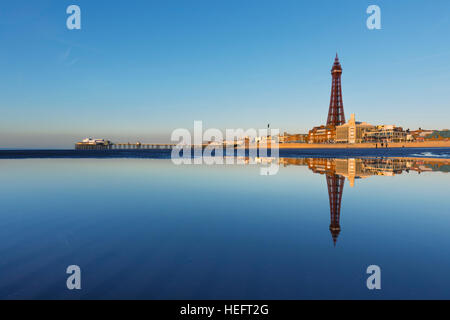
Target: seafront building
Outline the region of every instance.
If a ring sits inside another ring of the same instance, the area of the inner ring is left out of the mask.
[[[407,140],[410,141],[425,141],[425,138],[433,133],[433,130],[425,130],[420,128],[417,130],[411,131],[407,130]]]
[[[309,131],[308,136],[308,143],[333,143],[336,137],[336,127],[332,125],[328,126],[322,125],[323,126],[319,126],[315,127]]]
[[[443,130],[441,131],[435,131],[426,137],[429,140],[448,141],[450,141],[450,130]]]
[[[335,142],[338,143],[351,143],[351,144],[364,142],[364,133],[368,130],[373,130],[374,126],[365,122],[357,122],[355,119],[355,114],[351,114],[350,120],[345,124],[336,127],[336,138]]]
[[[380,125],[363,131],[363,142],[383,142],[387,143],[398,142],[406,142],[407,133],[400,127],[397,127],[393,125]]]
[[[407,135],[407,141],[415,141],[419,142],[430,141],[450,141],[450,130],[431,130],[417,129],[419,130],[410,131],[408,130],[406,131]]]
[[[308,140],[308,134],[289,134],[286,132],[284,132],[282,136],[281,134],[278,139],[279,141],[279,143],[306,143]]]

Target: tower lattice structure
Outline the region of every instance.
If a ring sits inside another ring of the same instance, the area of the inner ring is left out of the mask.
[[[339,60],[337,53],[331,72],[332,78],[332,83],[330,103],[327,121],[327,126],[336,126],[340,125],[345,124],[345,118],[343,106],[342,91],[341,81],[342,69],[341,65]]]
[[[333,240],[335,246],[339,235],[341,230],[340,223],[340,217],[341,203],[344,185],[345,181],[345,177],[334,174],[327,173],[326,177],[328,189],[330,210],[330,230]]]

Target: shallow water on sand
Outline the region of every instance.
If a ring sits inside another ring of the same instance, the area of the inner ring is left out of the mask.
[[[413,298],[450,298],[450,207],[448,196],[450,162],[440,150],[432,151],[442,157],[433,160],[415,149],[420,159],[370,157],[356,158],[339,154],[330,159],[292,152],[289,157],[272,160],[280,167],[276,175],[260,176],[261,161],[246,165],[174,165],[169,159],[133,158],[55,156],[5,155],[0,159],[0,298],[92,298],[197,299],[272,299]],[[77,264],[82,269],[82,291],[69,291],[66,287],[66,267]],[[368,290],[366,268],[374,264],[381,267],[382,290]]]

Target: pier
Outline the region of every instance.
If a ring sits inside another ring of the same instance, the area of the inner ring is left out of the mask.
[[[133,143],[112,143],[108,141],[104,143],[89,143],[79,142],[75,144],[75,150],[148,150],[152,149],[169,150],[176,148],[182,149],[183,148],[205,148],[209,144],[195,145],[188,145],[182,146],[175,144],[148,143],[139,143],[141,142]]]
[[[131,143],[115,143],[109,140],[103,139],[99,139],[87,138],[79,142],[75,143],[75,150],[142,150],[158,149],[165,150],[178,149],[182,149],[186,148],[188,149],[205,148],[209,146],[215,148],[230,148],[228,147],[236,148],[239,146],[236,142],[232,143],[227,142],[219,143],[212,144],[211,142],[198,144],[188,144],[160,143],[143,143],[139,142]],[[248,149],[248,141],[244,144]]]
[[[111,148],[109,148],[114,150],[119,149],[172,149],[178,146],[175,144],[167,144],[147,143],[141,143],[137,142],[139,143],[117,143],[111,144]]]
[[[150,149],[164,149],[169,150],[177,147],[177,144],[170,144],[144,143],[146,144],[140,143],[116,143],[98,144],[76,143],[74,148],[77,150],[127,150]]]

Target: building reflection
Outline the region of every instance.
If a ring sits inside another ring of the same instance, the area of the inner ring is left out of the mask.
[[[338,159],[320,158],[280,158],[278,160],[280,165],[285,166],[295,165],[296,166],[306,166],[315,173],[325,175],[327,184],[329,200],[330,214],[330,224],[329,229],[331,233],[333,244],[336,245],[337,240],[341,231],[340,220],[342,196],[344,188],[345,180],[348,179],[350,187],[354,187],[355,180],[367,178],[371,176],[391,176],[413,171],[420,173],[430,171],[450,172],[450,159],[405,158]]]

